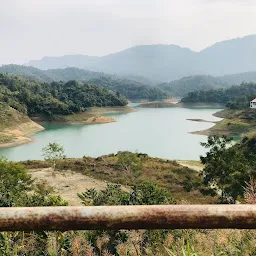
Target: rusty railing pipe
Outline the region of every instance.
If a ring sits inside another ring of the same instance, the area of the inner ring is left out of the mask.
[[[81,206],[65,207],[22,207],[0,208],[0,231],[21,231],[44,230],[87,230],[98,229],[102,230],[107,229],[187,229],[191,228],[196,229],[218,229],[227,228],[250,229],[256,228],[256,205],[163,205],[159,206],[91,206],[85,207]]]

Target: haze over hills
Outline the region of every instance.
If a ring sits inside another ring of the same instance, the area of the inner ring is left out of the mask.
[[[237,85],[242,83],[243,82],[252,82],[256,83],[256,72],[247,72],[243,73],[240,73],[227,75],[219,77],[217,78],[224,82],[228,83],[230,85]]]
[[[32,60],[25,65],[33,66],[42,69],[51,69],[73,67],[121,75],[137,75],[156,80],[167,81],[179,79],[185,76],[189,76],[197,74],[203,74],[215,76],[222,76],[228,74],[247,72],[256,70],[256,35],[251,35],[241,38],[233,39],[217,43],[199,52],[195,52],[187,48],[183,48],[176,45],[147,45],[137,46],[115,53],[100,57],[81,55],[70,55],[58,57],[44,57],[40,60]]]
[[[196,76],[191,76],[180,78],[182,79],[172,81],[168,83],[162,83],[156,86],[159,88],[170,93],[170,95],[177,97],[182,97],[186,96],[189,92],[191,92],[199,90],[207,90],[212,89],[225,88],[230,86],[229,84],[215,77],[207,75],[194,75]]]
[[[215,89],[226,88],[230,87],[233,85],[237,86],[244,82],[247,83],[256,83],[256,72],[244,72],[246,73],[241,73],[215,77],[208,75],[196,75],[192,76],[184,77],[178,80],[171,81],[167,83],[160,83],[156,87],[167,92],[171,95],[175,97],[182,97],[186,96],[190,92],[204,90],[204,91],[209,90]]]
[[[118,91],[130,100],[139,99],[163,99],[168,97],[184,97],[190,92],[200,90],[205,90],[222,88],[226,88],[232,85],[239,85],[243,82],[252,82],[256,83],[256,72],[249,72],[215,77],[207,75],[197,75],[185,77],[167,83],[160,83],[155,86],[151,86],[152,81],[143,77],[135,76],[120,77],[116,75],[112,75],[104,73],[85,70],[77,68],[54,69],[42,70],[32,67],[17,65],[4,65],[0,67],[0,73],[6,73],[20,75],[45,82],[60,81],[78,80],[102,86],[113,91]]]

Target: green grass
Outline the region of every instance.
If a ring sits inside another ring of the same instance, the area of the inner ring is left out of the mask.
[[[209,129],[210,133],[211,134],[220,135],[224,134],[228,134],[232,136],[240,136],[241,134],[250,132],[254,130],[255,130],[256,124],[256,111],[253,109],[246,109],[242,110],[225,110],[215,113],[214,115],[218,117],[224,118],[223,120],[219,122],[213,127]]]

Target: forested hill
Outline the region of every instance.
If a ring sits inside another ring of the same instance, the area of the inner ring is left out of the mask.
[[[85,82],[89,84],[93,84],[104,87],[109,90],[116,92],[118,92],[125,97],[131,100],[147,99],[152,100],[160,100],[168,97],[169,93],[164,92],[160,89],[153,87],[147,85],[136,81],[119,77],[118,76],[105,74],[101,72],[96,72],[75,68],[56,69],[42,70],[32,67],[23,66],[19,65],[4,65],[0,67],[0,73],[5,73],[21,75],[26,77],[36,79],[45,82],[62,81],[66,82],[70,80],[77,80]],[[143,80],[139,77],[136,77],[137,80]]]
[[[99,106],[97,107],[106,106],[124,106],[128,103],[126,99],[117,94],[110,91],[102,87],[72,80],[67,82],[56,82],[46,83],[24,78],[20,76],[3,74],[0,73],[0,101],[5,103],[21,112],[26,113],[30,116],[37,115],[46,115],[50,116],[55,114],[64,115],[76,113],[85,111],[87,107]]]
[[[182,97],[186,96],[189,92],[191,92],[199,90],[206,90],[220,88],[224,88],[229,86],[228,84],[214,77],[205,75],[196,75],[194,76],[185,77],[183,78],[178,80],[172,81],[168,83],[164,83],[157,85],[157,88],[161,89],[168,92],[171,95],[177,97]]]
[[[89,80],[89,83],[96,84],[104,87],[107,89],[118,92],[122,95],[123,95],[127,98],[132,100],[147,99],[152,101],[157,100],[166,99],[169,95],[169,93],[162,90],[156,87],[152,86],[146,86],[143,84],[137,82],[133,82],[129,80],[113,79],[109,77],[102,77],[104,76],[97,78]]]
[[[239,109],[249,107],[249,103],[252,99],[256,98],[256,84],[252,83],[243,83],[239,86],[233,86],[229,88],[223,89],[215,89],[204,91],[206,90],[202,90],[191,92],[189,93],[187,97],[182,98],[181,102],[188,103],[196,103],[200,102],[213,103],[218,103],[225,104],[228,108],[235,109]]]

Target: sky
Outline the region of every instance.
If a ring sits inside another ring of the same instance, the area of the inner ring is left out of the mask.
[[[98,56],[120,51],[136,45],[153,44],[173,44],[199,51],[217,42],[252,34],[256,34],[256,0],[0,0],[0,64],[6,64],[13,63],[22,64],[35,59],[40,59],[44,56],[59,56],[73,54],[80,54]]]

